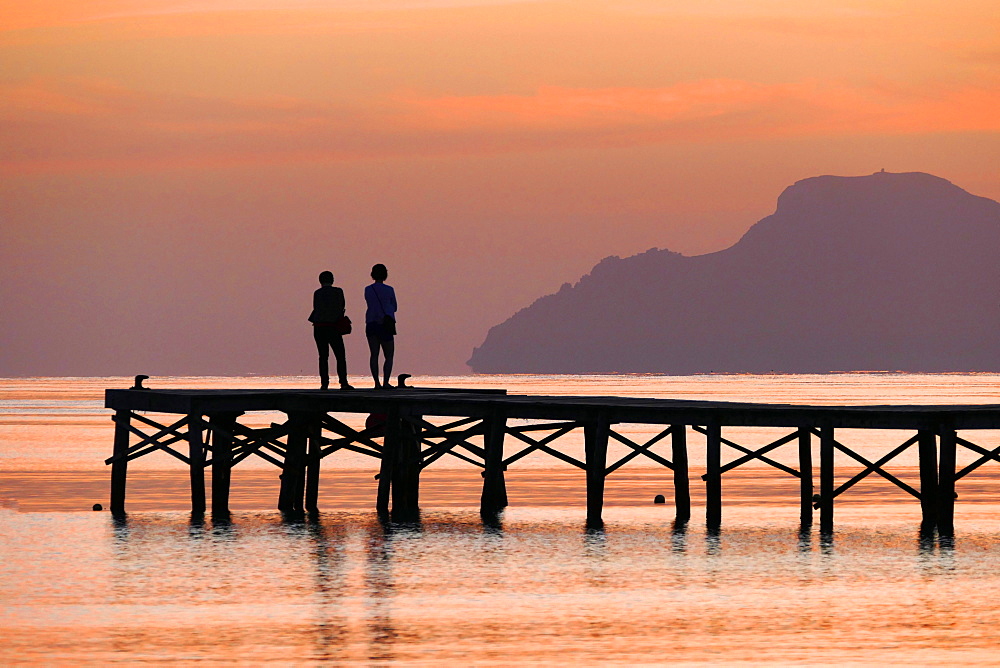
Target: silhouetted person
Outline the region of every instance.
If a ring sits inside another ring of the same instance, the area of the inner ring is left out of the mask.
[[[319,357],[319,373],[321,381],[321,389],[329,389],[329,351],[332,347],[336,359],[337,373],[341,389],[353,389],[348,383],[345,348],[342,334],[338,328],[338,323],[345,314],[345,297],[342,289],[333,286],[334,276],[330,271],[324,271],[318,276],[321,287],[314,292],[312,312],[308,320],[313,323],[314,338],[317,346]]]
[[[370,368],[376,389],[389,388],[394,354],[395,316],[397,305],[395,294],[392,287],[384,283],[388,275],[386,267],[382,264],[377,264],[372,267],[371,276],[374,282],[365,288],[366,312],[366,336],[370,351]],[[380,348],[385,356],[383,371],[383,380],[380,384],[378,362]]]

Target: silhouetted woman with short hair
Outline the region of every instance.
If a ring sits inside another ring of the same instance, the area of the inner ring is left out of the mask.
[[[385,265],[377,264],[372,267],[371,276],[374,282],[365,288],[364,294],[367,307],[366,314],[366,336],[370,351],[370,368],[376,389],[389,388],[394,354],[395,316],[397,308],[396,296],[392,287],[384,283],[388,275]],[[384,353],[385,359],[382,371],[382,383],[380,379],[378,363],[380,350]]]
[[[321,287],[314,292],[313,301],[313,309],[308,319],[313,325],[313,330],[319,356],[319,373],[321,381],[321,389],[329,389],[329,349],[333,350],[336,360],[337,373],[341,389],[354,389],[348,384],[345,347],[342,334],[338,327],[338,323],[345,314],[345,297],[342,289],[333,285],[334,277],[331,271],[324,271],[318,276]]]

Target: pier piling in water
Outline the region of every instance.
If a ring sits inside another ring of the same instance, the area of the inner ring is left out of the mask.
[[[717,528],[721,523],[721,510],[722,506],[721,487],[721,426],[717,423],[711,423],[706,426],[705,432],[706,436],[706,473],[704,477],[706,485],[706,525],[711,528]]]
[[[412,514],[418,509],[419,503],[420,450],[419,436],[420,432],[420,416],[408,416],[397,421],[395,452],[396,460],[390,476],[391,480],[392,511],[398,516]]]
[[[398,406],[393,406],[386,413],[385,429],[381,453],[380,470],[378,476],[378,485],[376,507],[377,511],[382,514],[388,513],[390,508],[390,497],[394,472],[398,457],[400,426],[400,412]]]
[[[305,510],[309,512],[316,512],[318,508],[318,497],[322,456],[322,420],[315,416],[310,416],[307,425],[307,449],[305,495]]]
[[[808,428],[800,427],[798,431],[798,449],[800,489],[800,526],[806,527],[812,523],[813,513],[813,493],[814,495],[812,452],[812,434]]]
[[[587,526],[597,527],[603,525],[603,508],[607,463],[607,456],[610,424],[607,412],[599,411],[595,419],[589,420],[584,424],[585,440],[586,472],[587,504]]]
[[[206,512],[205,462],[205,449],[203,441],[204,427],[202,415],[197,413],[189,414],[188,424],[189,462],[190,478],[191,510],[193,514],[200,514]]]
[[[833,531],[835,464],[834,456],[835,452],[835,434],[833,426],[822,426],[820,430],[820,498],[819,506],[820,514],[820,532],[827,535]]]
[[[209,419],[212,447],[212,514],[219,516],[229,513],[229,499],[231,483],[231,472],[233,464],[233,433],[237,419],[242,414],[238,412],[210,413]]]
[[[941,536],[954,536],[954,519],[956,464],[956,449],[957,441],[955,431],[949,426],[943,426],[940,435],[940,451],[938,487],[938,508],[937,513],[938,531]]]
[[[114,514],[125,514],[125,503],[127,479],[127,467],[128,463],[127,452],[129,448],[131,410],[120,409],[115,412],[114,419],[115,427],[113,457],[111,476],[110,511]]]
[[[933,530],[937,525],[938,503],[938,479],[937,438],[935,432],[929,429],[921,429],[918,433],[919,478],[920,478],[919,500],[921,508],[921,527],[923,531]]]
[[[675,522],[679,524],[687,523],[691,516],[690,488],[687,443],[687,429],[685,424],[674,424],[671,434],[671,452],[673,460],[673,475],[675,506]]]
[[[279,510],[290,513],[299,513],[304,511],[305,469],[307,454],[307,444],[309,433],[309,415],[302,412],[296,411],[288,413],[288,432],[286,450],[280,488],[278,506]]]
[[[484,419],[484,447],[485,451],[483,481],[483,488],[481,498],[481,513],[492,513],[504,508],[508,505],[503,460],[503,450],[507,419],[502,410],[493,410]]]

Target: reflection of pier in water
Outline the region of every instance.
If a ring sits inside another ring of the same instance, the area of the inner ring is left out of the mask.
[[[605,479],[637,457],[645,457],[671,471],[677,522],[684,523],[690,518],[689,435],[704,436],[707,525],[716,528],[721,522],[723,474],[752,461],[761,462],[799,480],[802,524],[811,523],[814,508],[819,510],[821,531],[832,530],[834,499],[875,473],[920,501],[924,529],[936,528],[943,535],[952,535],[956,482],[982,465],[1000,459],[1000,447],[987,448],[958,433],[1000,428],[1000,406],[806,406],[608,397],[507,395],[503,390],[397,389],[389,391],[230,390],[106,390],[106,406],[115,411],[116,431],[112,458],[111,510],[124,513],[128,461],[156,451],[165,451],[189,465],[193,512],[206,510],[205,468],[212,466],[212,513],[228,513],[231,468],[255,455],[283,470],[278,507],[287,513],[316,509],[322,459],[344,449],[380,460],[376,509],[405,518],[418,510],[420,471],[444,456],[456,457],[482,469],[481,509],[488,515],[508,505],[504,471],[528,454],[542,452],[586,472],[588,524],[601,525]],[[903,430],[911,435],[873,462],[836,438],[838,429]],[[787,428],[787,434],[763,446],[751,448],[724,437],[724,428]],[[919,490],[894,475],[884,466],[913,447],[919,458]],[[647,424],[661,427],[656,435],[641,444],[614,429],[619,424]],[[557,448],[557,440],[576,430],[584,431],[584,454],[582,461]],[[255,429],[240,423],[241,416],[263,411],[285,413],[286,421]],[[834,452],[848,456],[863,468],[839,485],[835,484]],[[335,418],[334,413],[381,414],[385,420],[358,430]],[[767,455],[780,447],[796,448],[798,469],[776,461]],[[979,457],[960,471],[956,465],[956,450],[961,446]],[[629,452],[616,461],[608,462],[609,441],[621,443]],[[814,494],[814,450],[818,448],[819,490]],[[182,416],[175,420],[156,420],[139,412]],[[738,454],[730,462],[721,461],[724,447]],[[505,457],[504,442],[523,446]],[[187,455],[171,447],[186,442]],[[664,455],[653,450],[657,444],[664,446]],[[510,424],[515,419],[531,423]]]

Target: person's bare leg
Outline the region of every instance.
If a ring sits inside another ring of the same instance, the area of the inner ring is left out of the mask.
[[[390,386],[391,374],[393,365],[394,353],[394,340],[390,338],[390,340],[382,342],[381,346],[385,356],[383,370],[384,386]]]
[[[370,352],[370,368],[371,374],[374,380],[375,388],[377,389],[381,387],[379,379],[378,360],[379,351],[380,347],[380,343],[376,337],[368,335],[367,340]]]

